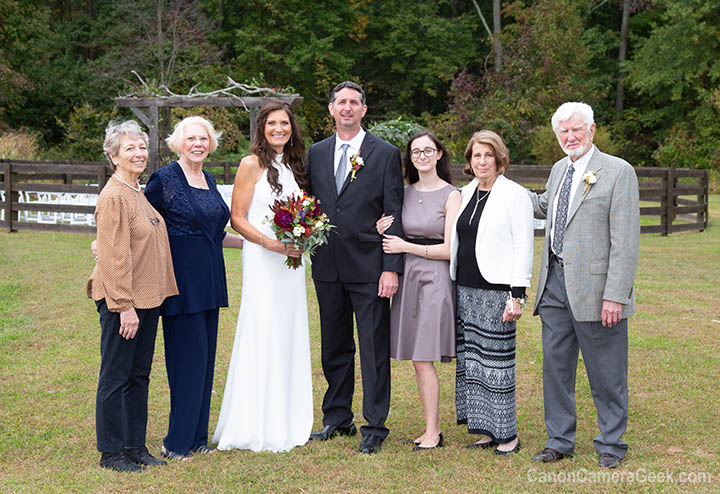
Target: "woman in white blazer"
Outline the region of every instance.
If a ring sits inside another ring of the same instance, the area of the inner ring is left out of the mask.
[[[526,290],[530,285],[533,254],[533,210],[529,196],[523,187],[503,176],[509,165],[509,153],[501,138],[494,132],[483,130],[473,134],[465,150],[466,165],[464,172],[474,178],[462,191],[460,211],[451,230],[450,276],[456,282],[457,310],[457,356],[456,403],[458,424],[467,424],[469,433],[482,436],[468,448],[495,448],[494,453],[505,456],[519,451],[520,443],[517,433],[515,394],[515,336],[516,322],[522,314]]]

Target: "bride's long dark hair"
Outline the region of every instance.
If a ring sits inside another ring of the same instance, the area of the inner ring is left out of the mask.
[[[282,186],[278,180],[279,172],[271,165],[277,153],[265,137],[265,127],[269,114],[277,110],[282,110],[287,114],[291,125],[291,135],[290,139],[283,148],[283,164],[291,170],[298,185],[302,189],[306,189],[307,183],[304,165],[305,151],[305,145],[294,115],[290,105],[280,100],[271,100],[263,106],[256,117],[254,137],[250,152],[258,157],[258,161],[261,167],[267,169],[267,178],[273,192],[279,195],[282,191]]]

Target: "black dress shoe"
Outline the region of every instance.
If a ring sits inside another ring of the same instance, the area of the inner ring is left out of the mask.
[[[357,433],[356,424],[352,423],[348,426],[344,426],[327,425],[320,431],[311,433],[309,439],[314,440],[325,441],[330,439],[337,435],[353,436]]]
[[[146,468],[135,463],[128,457],[124,451],[116,453],[102,453],[99,464],[101,467],[120,472],[141,472]]]
[[[613,454],[609,453],[600,453],[599,458],[598,465],[603,468],[611,469],[619,467],[622,460],[621,458]]]
[[[550,463],[564,458],[571,457],[573,456],[570,453],[566,454],[551,448],[545,448],[542,452],[532,458],[533,460],[545,463]]]
[[[125,453],[131,461],[139,465],[152,466],[157,466],[166,465],[167,463],[152,456],[148,451],[147,447],[143,446],[143,447],[124,448]]]
[[[380,449],[384,438],[373,434],[369,434],[363,438],[359,447],[359,452],[366,454],[372,454],[378,452]]]
[[[516,445],[513,449],[505,451],[499,449],[495,449],[494,454],[497,455],[504,456],[508,456],[519,452],[521,445],[519,439]]]
[[[419,443],[415,443],[413,447],[413,451],[416,451],[429,450],[443,447],[443,437],[442,433],[439,433],[439,439],[436,445],[427,447],[421,446],[421,444]]]

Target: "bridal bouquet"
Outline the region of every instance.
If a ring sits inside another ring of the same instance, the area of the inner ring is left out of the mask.
[[[320,207],[318,200],[303,193],[299,194],[293,193],[284,199],[276,199],[269,209],[274,213],[266,217],[275,234],[276,238],[285,244],[290,244],[296,248],[302,248],[306,254],[312,255],[316,248],[328,242],[329,233],[333,227],[329,222],[327,216]],[[301,265],[301,258],[287,257],[285,263],[289,268],[296,269]]]

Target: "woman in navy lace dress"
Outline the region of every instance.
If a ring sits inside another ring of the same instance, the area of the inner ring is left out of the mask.
[[[229,218],[229,210],[217,189],[214,176],[202,168],[207,155],[216,149],[220,133],[215,131],[213,124],[201,117],[193,116],[180,121],[166,141],[169,147],[179,158],[151,175],[145,190],[145,196],[166,222],[179,295],[167,298],[162,308],[166,366],[170,390],[171,404],[168,433],[163,442],[162,456],[173,459],[185,459],[196,453],[204,453],[212,450],[207,444],[210,403],[214,372],[219,308],[228,306],[223,247],[242,247],[242,237],[224,232]]]

